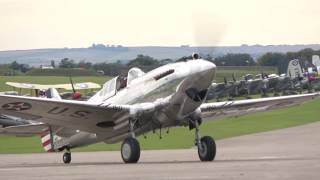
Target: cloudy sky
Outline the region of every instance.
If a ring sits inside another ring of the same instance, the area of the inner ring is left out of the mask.
[[[320,43],[320,0],[51,0],[0,0],[0,50],[66,47],[89,47],[92,43],[119,44],[130,46],[161,45],[166,46],[178,46],[183,44],[198,45],[230,45],[253,44],[299,44]]]

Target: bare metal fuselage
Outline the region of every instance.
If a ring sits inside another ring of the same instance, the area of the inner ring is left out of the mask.
[[[148,105],[152,103],[166,99],[169,99],[169,103],[164,107],[158,110],[149,113],[145,113],[137,119],[138,122],[135,128],[136,136],[158,128],[161,128],[181,125],[188,116],[197,110],[198,107],[202,104],[204,99],[193,99],[185,91],[205,92],[210,85],[215,75],[215,66],[213,63],[203,60],[191,60],[189,61],[176,63],[163,66],[149,72],[135,79],[126,87],[115,93],[115,95],[102,102],[102,106],[106,106],[111,104],[124,105],[132,105],[139,104],[140,106],[144,104]],[[120,141],[129,136],[128,129],[128,117],[123,117],[123,123],[115,127],[107,129],[105,133],[101,134],[92,134],[84,132],[80,132],[69,138],[65,139],[62,144],[67,145],[70,147],[76,147],[103,141],[107,143],[114,143]],[[107,119],[111,117],[106,117]]]

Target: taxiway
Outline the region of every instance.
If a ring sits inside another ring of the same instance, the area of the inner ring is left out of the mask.
[[[61,180],[76,179],[193,179],[243,179],[247,180],[266,179],[282,179],[299,180],[303,179],[314,180],[320,179],[320,123],[318,122],[302,126],[244,136],[217,141],[217,155],[215,161],[207,163],[199,162],[196,148],[181,150],[164,150],[142,151],[140,160],[138,164],[123,164],[119,152],[94,152],[72,153],[72,163],[68,165],[62,163],[62,153],[53,153],[0,155],[0,179],[11,180],[30,179],[34,180],[53,179]]]

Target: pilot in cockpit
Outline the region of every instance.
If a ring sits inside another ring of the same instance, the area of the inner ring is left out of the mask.
[[[117,87],[117,91],[119,91],[127,86],[127,77],[121,76],[119,76],[118,79]]]

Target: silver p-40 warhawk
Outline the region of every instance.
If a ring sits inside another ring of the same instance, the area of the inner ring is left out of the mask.
[[[0,133],[11,134],[41,134],[42,144],[46,151],[66,151],[63,156],[63,161],[69,164],[71,160],[70,149],[99,142],[114,143],[122,141],[121,152],[122,158],[125,163],[137,163],[140,156],[140,146],[135,137],[156,129],[176,126],[189,125],[190,129],[195,129],[195,143],[198,148],[198,154],[201,161],[213,161],[216,154],[215,140],[208,136],[201,137],[199,130],[203,114],[217,118],[228,116],[236,116],[249,113],[268,110],[297,104],[315,97],[319,94],[310,94],[246,100],[221,102],[203,104],[206,98],[207,90],[215,76],[216,68],[215,64],[205,60],[197,58],[166,65],[145,73],[136,67],[129,70],[126,80],[116,77],[105,83],[102,89],[87,101],[62,100],[55,89],[51,89],[47,98],[28,97],[5,95],[0,95],[0,113],[6,115],[39,122],[30,124],[0,128]]]

